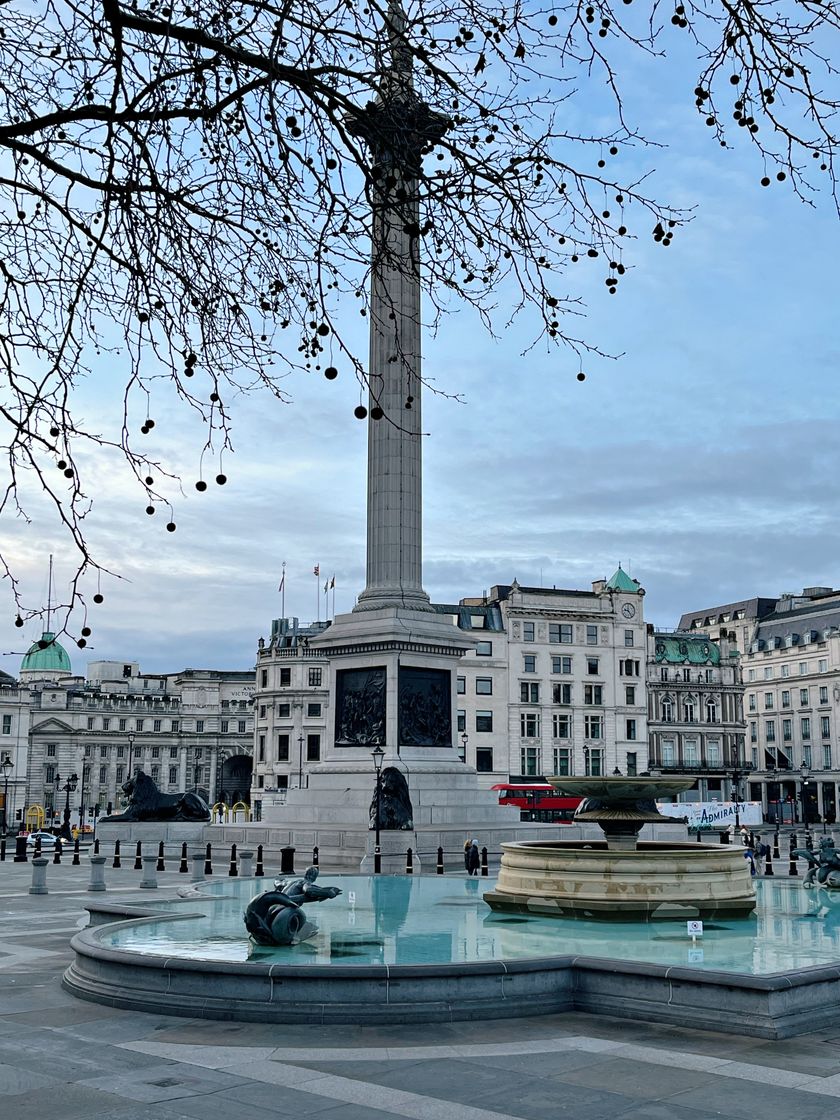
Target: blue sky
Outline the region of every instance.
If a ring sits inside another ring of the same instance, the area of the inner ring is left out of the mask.
[[[585,336],[620,359],[584,359],[585,382],[577,382],[578,358],[569,352],[531,349],[525,323],[489,338],[466,308],[457,309],[425,343],[425,375],[464,403],[427,393],[424,401],[425,587],[435,601],[452,601],[508,581],[585,588],[623,562],[646,588],[645,616],[660,625],[674,625],[682,612],[724,601],[840,582],[836,372],[840,350],[835,290],[840,228],[829,198],[805,207],[785,186],[759,187],[762,166],[748,152],[720,150],[693,110],[689,72],[656,83],[640,61],[631,67],[631,110],[668,149],[627,157],[654,168],[656,196],[696,209],[694,219],[666,250],[644,237],[627,249],[628,273],[615,296],[607,295],[601,262],[571,266],[566,285],[586,303]],[[165,405],[160,410],[153,445],[184,473],[183,496],[173,493],[177,533],[167,534],[161,517],[145,517],[143,494],[104,456],[93,461],[101,482],[88,527],[92,543],[124,579],[103,581],[104,604],[91,617],[90,651],[70,650],[77,671],[91,658],[133,658],[150,672],[204,666],[240,669],[252,665],[257,639],[281,611],[277,585],[286,560],[286,612],[307,621],[324,609],[311,568],[336,578],[336,609],[349,610],[364,582],[365,425],[352,418],[359,388],[348,375],[335,382],[303,373],[287,382],[295,402],[285,406],[259,395],[235,401],[234,454],[224,461],[229,484],[196,494],[200,435]],[[54,551],[58,583],[71,573],[66,541],[36,503],[34,523],[5,526],[30,604],[45,600],[47,555]],[[0,634],[1,668],[12,673],[38,626],[16,630],[6,587]],[[113,370],[102,368],[84,389],[91,416],[106,415],[116,400]]]

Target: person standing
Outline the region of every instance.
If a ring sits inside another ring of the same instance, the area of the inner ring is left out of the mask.
[[[467,854],[467,871],[470,876],[478,876],[480,867],[480,856],[477,839],[473,838],[470,844],[469,850]]]

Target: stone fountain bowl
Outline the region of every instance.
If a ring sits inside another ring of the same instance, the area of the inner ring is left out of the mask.
[[[693,787],[696,781],[694,777],[644,777],[632,778],[616,775],[600,777],[591,776],[578,778],[559,776],[547,777],[547,782],[566,795],[597,799],[605,802],[614,801],[656,800],[674,796]]]
[[[622,850],[607,846],[607,841],[548,841],[503,842],[500,872],[496,887],[483,896],[492,909],[551,915],[562,918],[578,917],[611,921],[660,919],[679,920],[748,916],[755,907],[756,897],[748,863],[740,846],[698,844],[686,842],[640,841],[634,849]]]

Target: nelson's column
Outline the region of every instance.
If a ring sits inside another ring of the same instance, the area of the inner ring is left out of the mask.
[[[452,616],[436,612],[422,586],[421,375],[421,336],[419,182],[422,157],[443,135],[450,122],[423,102],[413,88],[411,52],[405,47],[405,17],[400,3],[392,0],[387,16],[388,64],[382,73],[377,98],[359,111],[350,128],[371,151],[373,180],[368,445],[366,584],[351,614],[339,615],[324,634],[312,642],[329,657],[331,706],[323,761],[311,772],[309,788],[289,791],[285,805],[265,808],[264,820],[298,838],[316,828],[320,849],[334,852],[339,863],[352,864],[373,850],[367,815],[375,787],[372,750],[378,746],[385,752],[384,767],[396,766],[406,778],[412,803],[414,832],[382,833],[383,868],[396,870],[409,845],[428,855],[440,845],[450,852],[460,849],[467,831],[478,832],[488,848],[534,828],[518,829],[518,812],[499,807],[494,793],[478,789],[475,771],[459,760],[455,745],[455,667],[475,640],[456,626]]]

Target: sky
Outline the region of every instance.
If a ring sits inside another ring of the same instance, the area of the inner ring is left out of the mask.
[[[424,395],[424,585],[434,602],[452,602],[508,582],[585,589],[621,564],[646,588],[645,619],[673,627],[683,612],[756,595],[771,596],[816,584],[839,586],[838,324],[835,270],[840,248],[840,223],[829,198],[804,206],[785,186],[759,187],[762,168],[750,154],[720,149],[693,110],[690,74],[658,84],[631,70],[631,110],[667,148],[638,158],[655,169],[655,193],[696,212],[668,249],[642,239],[627,252],[632,265],[614,297],[605,292],[602,266],[567,274],[568,289],[586,303],[586,336],[620,358],[580,360],[568,351],[525,350],[529,336],[515,324],[496,338],[486,336],[468,310],[458,307],[424,343],[424,374],[447,395]],[[286,563],[285,612],[306,622],[333,614],[319,590],[335,574],[335,610],[348,611],[364,584],[366,425],[353,418],[359,388],[350,375],[329,383],[319,374],[300,374],[289,379],[290,405],[257,394],[234,402],[234,453],[223,462],[228,485],[195,493],[200,442],[183,422],[162,412],[151,445],[184,472],[183,494],[175,500],[176,533],[144,513],[145,497],[115,463],[93,462],[100,480],[88,526],[91,543],[119,578],[102,578],[103,603],[88,616],[93,633],[84,652],[66,643],[78,673],[93,659],[139,660],[142,671],[161,672],[190,667],[245,669],[253,666],[257,641],[281,613],[280,576]],[[29,604],[46,601],[48,555],[53,552],[59,589],[72,571],[67,542],[36,500],[32,523],[9,522],[2,528]],[[0,668],[15,674],[22,653],[41,631],[37,623],[16,630],[7,581],[0,586]],[[107,406],[113,371],[103,367],[85,388],[92,416]]]

